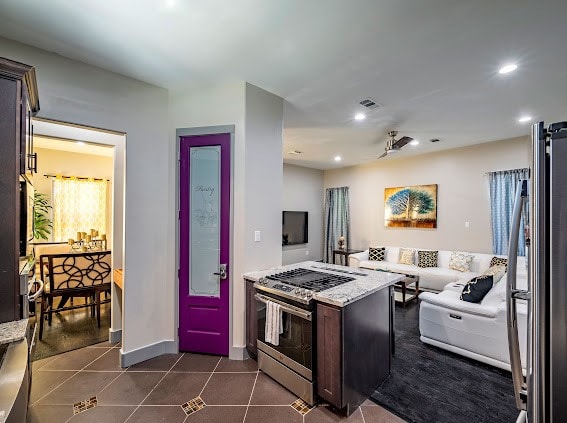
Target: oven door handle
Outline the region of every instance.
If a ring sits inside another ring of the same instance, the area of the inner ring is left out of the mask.
[[[306,320],[311,321],[312,319],[312,312],[308,312],[280,301],[258,294],[255,294],[255,299],[261,302],[266,303],[269,301],[276,303],[280,305],[282,311],[286,312],[299,317]]]

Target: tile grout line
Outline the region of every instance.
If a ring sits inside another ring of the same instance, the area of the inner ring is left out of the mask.
[[[258,378],[259,373],[259,369],[256,373],[255,381],[254,382],[250,396],[248,404],[246,408],[245,414],[243,419],[243,423],[245,422],[250,405],[251,401],[255,388],[256,383]]]
[[[222,358],[222,356],[220,356],[218,361],[215,367],[211,373],[205,384],[199,394],[198,397],[202,397],[201,396],[215,371],[218,367]]]
[[[362,409],[362,408],[360,405],[359,407],[361,414],[363,422],[363,423],[367,423],[365,421],[364,415]]]
[[[29,406],[33,406],[35,405],[40,401],[53,392],[53,391],[61,386],[79,373],[84,369],[106,354],[110,352],[111,349],[107,349],[109,350],[107,351],[96,358],[90,362],[81,369],[77,371],[73,371],[76,372],[68,378],[63,381],[45,394],[37,400],[32,404]],[[56,360],[52,360],[54,361],[58,360],[57,358]],[[64,357],[59,357],[62,358]]]
[[[184,357],[185,353],[182,353],[181,355],[173,364],[169,369],[155,385],[152,389],[140,402],[134,409],[127,419],[125,419],[124,423],[127,423],[135,412],[139,409],[141,405],[153,392],[156,388],[171,371],[180,360]]]

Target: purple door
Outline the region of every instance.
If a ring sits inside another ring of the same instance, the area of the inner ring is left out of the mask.
[[[182,136],[180,144],[180,262],[179,285],[179,350],[224,355],[228,355],[229,347],[229,276],[230,194],[230,134],[215,134],[211,135]]]

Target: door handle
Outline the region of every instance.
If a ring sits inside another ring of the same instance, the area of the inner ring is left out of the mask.
[[[219,267],[219,272],[215,272],[212,274],[219,276],[221,280],[227,279],[227,264],[220,264]]]

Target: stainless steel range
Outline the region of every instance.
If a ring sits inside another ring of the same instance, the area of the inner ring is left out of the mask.
[[[258,364],[260,369],[311,405],[315,404],[315,390],[314,386],[315,364],[316,327],[313,296],[315,292],[319,292],[355,280],[352,276],[340,275],[302,268],[298,268],[264,277],[254,284],[257,291],[256,295],[258,330],[257,338],[258,352]],[[266,341],[265,331],[266,321],[266,305],[269,301],[279,304],[282,315],[282,330],[277,345]],[[328,269],[334,272],[342,272],[335,269]],[[349,271],[342,271],[346,273],[354,273]]]
[[[268,276],[259,280],[255,285],[256,289],[280,296],[303,304],[310,304],[314,293],[348,282],[352,281],[356,278],[328,273],[302,268],[295,269]],[[337,270],[331,269],[336,272]]]

